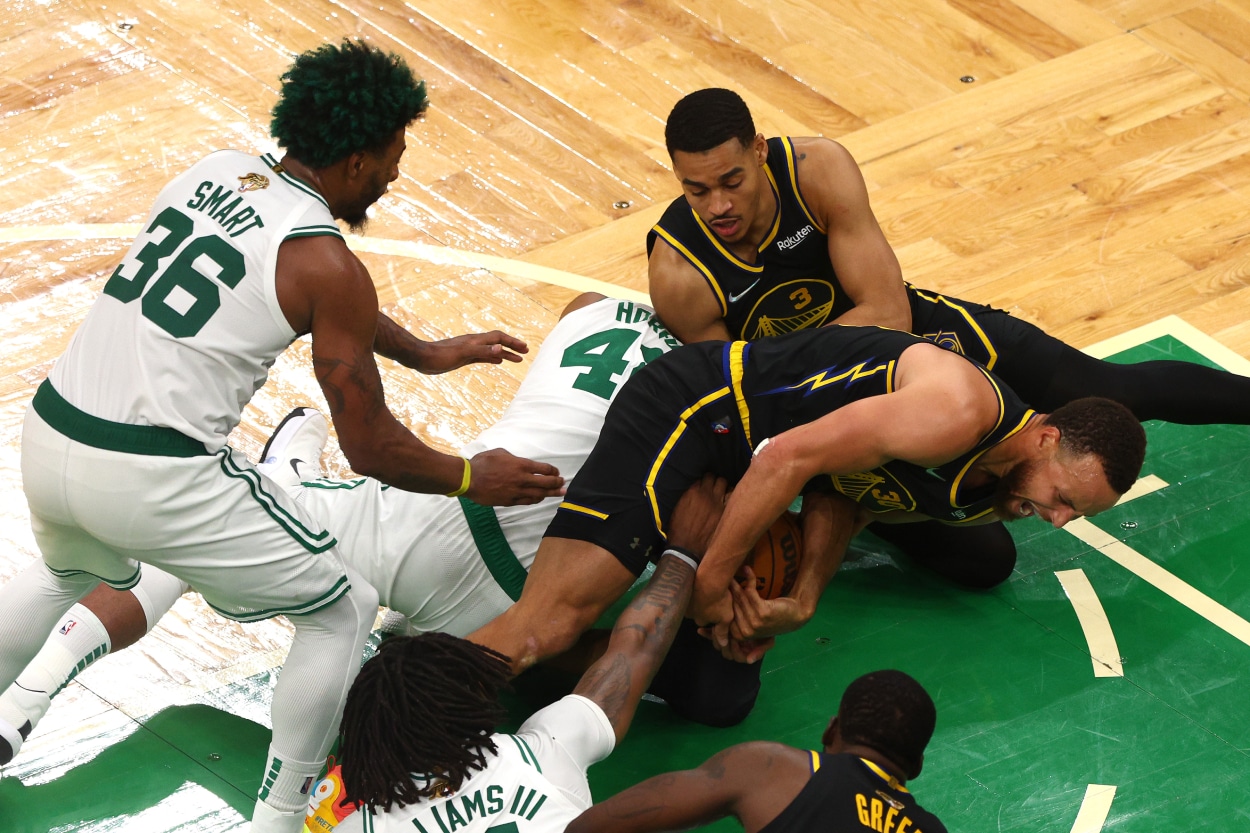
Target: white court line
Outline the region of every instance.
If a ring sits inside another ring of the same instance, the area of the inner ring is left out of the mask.
[[[1084,348],[1084,352],[1097,358],[1104,358],[1115,353],[1136,347],[1155,338],[1171,336],[1227,370],[1244,375],[1250,375],[1250,361],[1176,315],[1171,315]]]
[[[650,300],[647,294],[573,273],[515,259],[466,251],[448,247],[412,241],[345,235],[349,247],[358,251],[411,258],[442,265],[451,265],[486,270],[562,287],[581,292],[596,292],[611,297],[649,304]],[[142,228],[139,224],[72,224],[62,225],[0,227],[0,243],[55,240],[128,239],[137,236]]]
[[[1083,570],[1075,569],[1066,571],[1056,571],[1055,574],[1073,607],[1087,642],[1095,677],[1123,677],[1123,670],[1118,647],[1109,620],[1093,587]],[[1123,504],[1166,487],[1167,483],[1153,474],[1137,480],[1131,489],[1120,498],[1116,505]]]
[[[1100,833],[1104,825],[1117,789],[1114,785],[1089,784],[1087,788],[1077,817],[1070,833]]]
[[[1097,527],[1084,517],[1069,522],[1063,528],[1140,578],[1244,643],[1250,646],[1250,622],[1225,607],[1186,583],[1152,561]]]
[[[1095,677],[1123,677],[1123,670],[1118,647],[1109,621],[1098,597],[1084,571],[1079,569],[1054,572],[1075,611],[1088,645]]]

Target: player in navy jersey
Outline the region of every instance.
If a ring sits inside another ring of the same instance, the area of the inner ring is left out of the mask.
[[[567,833],[642,833],[693,828],[730,815],[737,819],[747,833],[806,833],[815,829],[832,833],[945,833],[946,829],[936,816],[921,807],[905,784],[921,773],[924,750],[935,728],[936,710],[932,700],[919,683],[901,671],[885,670],[864,675],[848,685],[836,714],[823,735],[821,752],[802,750],[784,744],[760,741],[740,744],[718,753],[696,769],[658,775],[588,809],[567,827]]]
[[[1094,359],[1003,311],[918,288],[904,282],[899,264],[873,214],[864,180],[855,161],[842,145],[825,138],[766,138],[757,133],[748,107],[735,92],[706,88],[686,96],[673,108],[666,126],[666,144],[683,191],[648,234],[650,294],[661,319],[682,341],[753,339],[833,323],[875,324],[909,331],[973,359],[995,373],[1028,405],[1046,413],[1082,396],[1103,396],[1125,404],[1140,420],[1157,419],[1186,424],[1250,423],[1250,378],[1180,361],[1156,361],[1122,365]],[[932,524],[885,527],[876,523],[871,531],[903,548],[910,557],[965,586],[988,587],[1008,578],[1017,555],[1012,539],[1000,525],[954,531]],[[998,566],[994,571],[971,568],[965,556],[972,551]]]

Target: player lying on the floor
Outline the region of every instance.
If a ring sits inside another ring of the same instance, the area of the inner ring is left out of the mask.
[[[737,819],[747,833],[820,830],[837,831],[877,830],[922,833],[944,833],[946,828],[933,814],[921,808],[904,783],[921,773],[924,750],[935,728],[936,712],[932,699],[920,684],[902,671],[886,670],[862,675],[846,688],[837,712],[822,736],[823,752],[807,751],[778,743],[758,741],[735,745],[713,756],[697,769],[654,776],[588,809],[566,828],[567,833],[637,833],[691,829],[731,815]]]
[[[394,490],[365,477],[344,482],[321,481],[319,463],[327,432],[325,419],[315,411],[298,409],[274,433],[257,469],[295,496],[299,505],[336,534],[344,557],[380,594],[381,604],[409,616],[413,631],[443,631],[462,636],[490,621],[517,598],[540,539],[557,506],[558,498],[531,505],[491,509],[466,500]],[[600,431],[609,404],[622,383],[636,369],[677,344],[647,307],[588,293],[571,302],[533,360],[532,367],[504,415],[463,450],[468,456],[490,448],[506,448],[556,466],[570,479],[584,461]],[[170,575],[146,566],[138,585],[129,592],[100,588],[71,610],[53,629],[47,645],[0,700],[0,717],[27,737],[48,709],[50,698],[80,671],[106,653],[127,647],[152,628],[188,586]],[[0,738],[0,765],[17,752]]]
[[[498,697],[511,677],[508,659],[473,642],[436,633],[388,640],[364,667],[349,693],[342,721],[340,755],[345,795],[366,805],[334,827],[343,833],[455,830],[468,833],[518,828],[556,833],[592,803],[586,768],[608,756],[627,731],[641,697],[670,644],[690,597],[697,562],[673,550],[659,557],[653,577],[619,617],[603,656],[587,670],[571,694],[531,716],[514,735],[495,733],[507,714]],[[700,550],[723,508],[724,482],[706,478],[683,495],[674,514],[673,543],[684,551]]]
[[[911,286],[903,280],[901,268],[872,211],[863,176],[847,149],[826,137],[766,138],[757,132],[749,108],[739,95],[727,89],[702,89],[681,98],[666,120],[665,143],[682,192],[647,235],[649,286],[655,309],[681,341],[752,339],[830,323],[882,325],[912,332],[982,363],[1031,407],[1046,413],[1083,396],[1105,396],[1126,405],[1140,420],[1159,419],[1181,423],[1250,423],[1250,378],[1193,363],[1170,360],[1120,364],[1091,357],[1004,311]],[[910,558],[965,585],[976,577],[959,571],[962,551],[996,549],[1000,561],[1015,559],[1015,544],[1001,523],[971,529],[929,524],[874,525],[871,531],[903,550]]]
[[[569,649],[662,549],[671,506],[690,484],[708,472],[726,478],[735,488],[698,573],[692,617],[710,628],[716,649],[737,660],[756,660],[772,643],[748,644],[729,638],[735,615],[729,584],[754,543],[803,490],[822,486],[857,499],[859,505],[834,504],[834,529],[850,530],[859,507],[884,520],[930,518],[956,525],[1037,515],[1054,526],[1108,509],[1133,485],[1144,460],[1145,432],[1129,410],[1106,399],[1080,399],[1048,415],[1036,414],[976,363],[908,333],[878,328],[837,326],[803,331],[759,341],[691,344],[659,358],[634,375],[611,406],[595,448],[573,481],[540,546],[519,602],[470,638],[513,658],[515,670]],[[690,642],[686,625],[671,653],[669,667],[689,643],[691,655],[681,658],[683,686],[670,690],[662,672],[652,688],[680,714],[716,725],[732,724],[750,712],[759,679],[741,681],[743,664],[731,662],[696,637]],[[981,553],[964,554],[979,569],[1002,572],[1004,564],[978,563]]]

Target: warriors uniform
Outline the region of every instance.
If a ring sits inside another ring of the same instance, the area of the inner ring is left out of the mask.
[[[1157,419],[1189,424],[1250,423],[1250,379],[1187,362],[1158,361],[1121,365],[1098,361],[1001,310],[907,285],[906,289],[911,309],[912,332],[980,363],[993,372],[1030,405],[1046,413],[1082,396],[1104,396],[1124,403],[1140,420]],[[674,200],[647,236],[648,255],[659,240],[667,242],[700,272],[719,302],[725,322],[733,338],[751,340],[824,325],[854,306],[840,285],[829,258],[826,230],[815,220],[803,198],[790,138],[769,138],[765,173],[776,199],[777,213],[753,264],[734,256],[691,208],[684,197]]]
[[[826,830],[841,833],[859,833],[872,830],[882,833],[946,833],[946,829],[936,816],[920,807],[907,788],[874,763],[849,753],[832,755],[812,751],[811,756],[812,775],[795,799],[771,821],[760,829],[760,833],[805,833],[812,830]]]
[[[754,451],[770,438],[799,425],[812,422],[851,402],[893,391],[897,357],[920,341],[910,334],[880,328],[839,326],[805,331],[755,342],[706,342],[688,346],[654,362],[625,388],[609,410],[601,436],[580,474],[571,484],[547,535],[588,541],[608,550],[636,575],[659,555],[669,515],[683,491],[709,471],[736,484],[746,471]],[[1023,428],[1034,413],[986,373],[998,396],[1000,418],[972,450],[932,470],[898,459],[867,472],[814,478],[813,485],[837,490],[874,513],[909,512],[952,523],[966,523],[992,513],[994,485],[968,490],[962,478],[980,455]]]
[[[579,695],[569,695],[531,716],[514,735],[494,734],[495,754],[487,754],[486,766],[464,782],[458,792],[387,811],[364,808],[348,815],[334,830],[338,833],[477,833],[503,828],[524,833],[561,833],[569,823],[593,803],[586,775],[586,768],[610,755],[616,740],[610,721],[595,702]],[[425,782],[430,779],[418,775],[417,780]]]
[[[536,505],[489,508],[466,500],[401,492],[367,478],[344,482],[320,480],[304,483],[299,501],[321,523],[335,531],[346,559],[378,590],[383,605],[409,616],[413,632],[438,631],[465,636],[494,619],[518,597],[544,531],[561,499],[553,496]],[[643,365],[679,345],[646,306],[607,298],[570,313],[558,323],[544,341],[512,403],[498,421],[463,449],[465,457],[494,447],[555,466],[570,483],[596,442],[609,405],[624,381]]]

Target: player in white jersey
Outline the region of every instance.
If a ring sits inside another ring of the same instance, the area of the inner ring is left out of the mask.
[[[723,507],[726,482],[708,477],[690,489],[679,503],[667,546],[650,581],[618,619],[604,655],[588,669],[572,693],[530,717],[514,735],[493,732],[506,713],[498,698],[512,675],[507,658],[475,643],[438,633],[387,640],[365,666],[349,694],[342,725],[340,752],[343,786],[348,797],[364,805],[334,828],[343,833],[414,831],[477,833],[502,828],[519,833],[558,833],[592,802],[585,769],[608,755],[627,730],[640,699],[672,641],[689,599],[697,562],[693,552],[701,550]]]
[[[409,618],[408,632],[442,631],[464,637],[504,611],[517,597],[542,536],[559,503],[559,497],[528,505],[490,508],[465,500],[393,490],[375,479],[321,480],[315,467],[326,437],[324,417],[307,410],[276,430],[258,469],[293,495],[297,507],[336,536],[342,559],[379,592],[381,604]],[[466,457],[494,447],[555,466],[571,480],[593,447],[614,394],[635,370],[677,344],[647,306],[588,293],[577,298],[546,337],[514,399],[499,420],[462,449]],[[107,653],[122,649],[149,631],[187,588],[186,582],[147,567],[138,585],[125,593],[100,588],[55,623],[45,648],[0,700],[0,713],[15,711],[33,728],[47,711],[51,697],[79,672]]]
[[[141,563],[153,564],[194,585],[217,611],[244,622],[285,613],[296,627],[295,639],[273,700],[273,742],[253,817],[255,831],[299,831],[311,783],[321,766],[376,609],[376,592],[341,561],[332,535],[226,445],[226,438],[278,355],[300,334],[311,333],[314,369],[331,408],[344,452],[357,470],[411,491],[466,494],[486,503],[537,501],[563,485],[552,468],[495,451],[471,461],[438,452],[420,442],[386,410],[374,350],[422,371],[439,372],[478,360],[499,361],[524,345],[501,334],[465,337],[440,345],[426,345],[381,314],[368,272],[347,247],[335,219],[362,227],[368,209],[397,177],[406,128],[427,106],[424,87],[400,59],[359,42],[346,41],[301,54],[285,75],[271,129],[286,152],[282,160],[229,151],[212,154],[165,187],[138,237],[27,411],[23,434],[23,481],[40,558],[0,590],[0,686],[8,687],[35,654],[54,621],[101,582],[122,590],[139,580]],[[0,752],[19,745],[25,727],[0,710]],[[367,108],[342,106],[345,100],[374,102]]]

